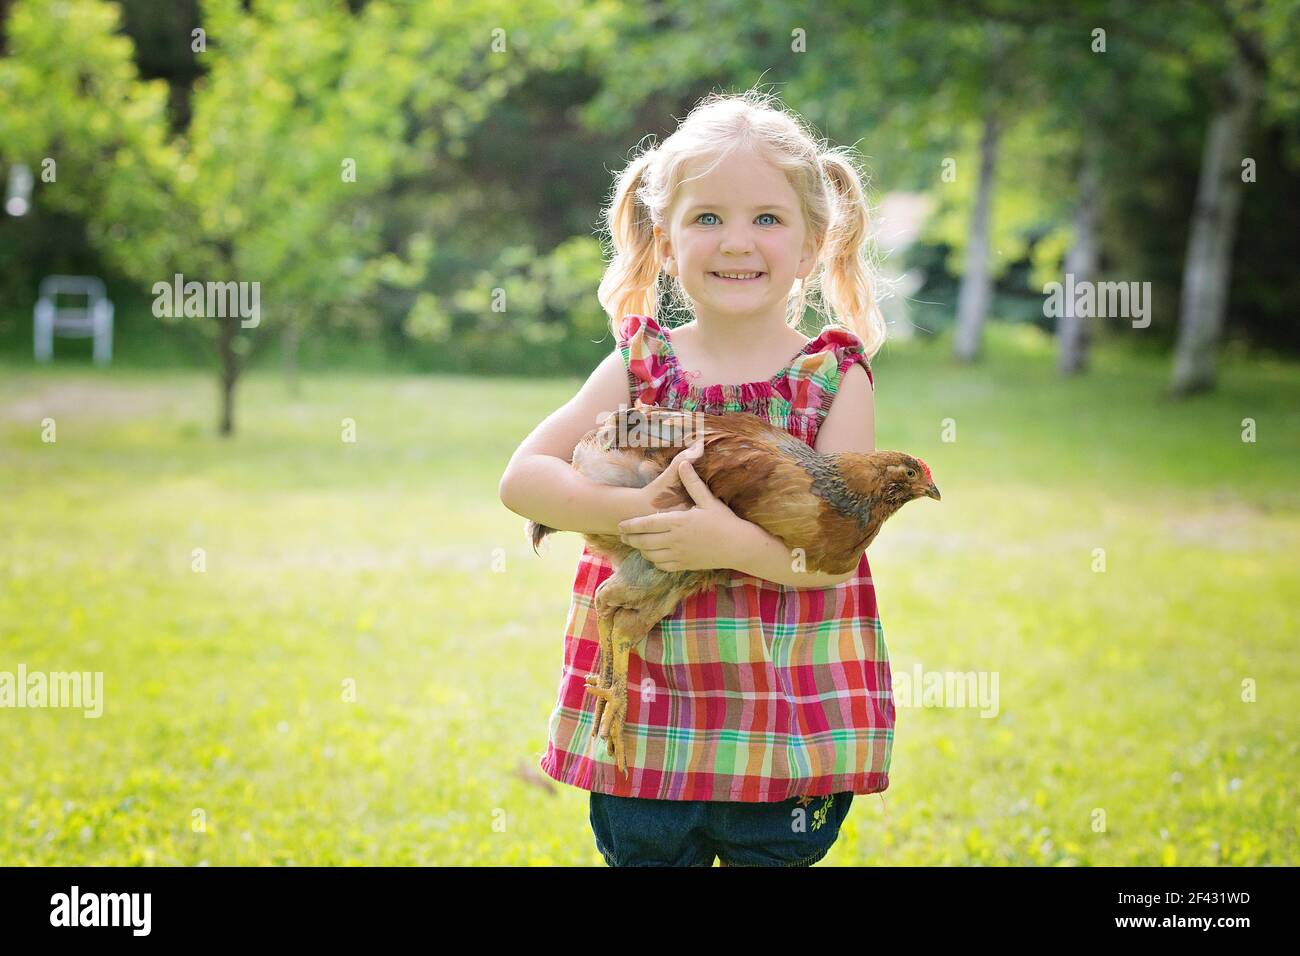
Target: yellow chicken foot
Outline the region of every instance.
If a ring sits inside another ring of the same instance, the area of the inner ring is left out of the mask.
[[[607,691],[606,707],[600,736],[606,737],[609,754],[615,758],[619,771],[627,775],[627,759],[624,729],[628,701],[627,678],[630,650],[636,641],[616,632],[614,636],[614,651],[612,664],[613,676]]]
[[[600,678],[593,674],[587,674],[585,691],[598,699],[593,735],[597,734],[606,741],[608,754],[615,758],[619,770],[626,775],[626,748],[623,734],[627,708],[627,669],[630,650],[634,642],[625,640],[617,642],[615,651]]]
[[[596,737],[598,732],[602,729],[606,705],[612,695],[610,689],[603,687],[597,674],[587,674],[585,680],[585,691],[598,699],[594,716],[591,737]]]
[[[613,677],[613,647],[610,635],[610,622],[606,615],[599,613],[597,617],[599,641],[598,654],[596,666],[601,674],[592,673],[587,675],[585,681],[587,691],[598,698],[590,737],[594,738],[604,723],[603,719]]]
[[[671,611],[680,598],[670,590],[657,597],[630,586],[617,575],[600,584],[595,594],[602,665],[599,679],[588,678],[586,690],[601,700],[597,707],[598,714],[597,733],[606,740],[609,753],[614,757],[619,771],[627,775],[627,747],[624,730],[628,707],[628,679],[630,650],[645,638],[653,625]]]

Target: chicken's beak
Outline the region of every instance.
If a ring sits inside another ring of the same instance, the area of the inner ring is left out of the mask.
[[[940,492],[935,484],[932,481],[925,492],[925,495],[936,500],[941,500]]]

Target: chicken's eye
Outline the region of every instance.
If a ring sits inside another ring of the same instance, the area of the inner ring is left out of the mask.
[[[914,469],[908,468],[906,474],[909,479],[914,479],[917,473]]]

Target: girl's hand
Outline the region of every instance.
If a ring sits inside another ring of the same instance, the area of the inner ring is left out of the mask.
[[[682,484],[695,503],[686,511],[673,510],[625,520],[619,524],[621,540],[640,551],[650,562],[663,571],[703,570],[729,567],[736,556],[738,542],[743,540],[743,527],[748,524],[712,495],[704,481],[698,477],[689,461],[679,455],[674,461]],[[663,474],[667,475],[673,470],[670,466]]]
[[[692,506],[691,500],[679,476],[679,467],[685,461],[699,457],[703,450],[702,440],[697,442],[676,455],[666,468],[652,481],[642,489],[647,514],[654,512],[679,512],[689,510]]]

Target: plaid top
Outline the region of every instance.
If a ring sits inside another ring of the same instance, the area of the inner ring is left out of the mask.
[[[619,772],[602,739],[590,737],[597,699],[585,693],[585,675],[595,669],[598,646],[594,591],[613,571],[611,563],[584,547],[578,564],[565,630],[561,682],[540,767],[555,780],[605,794],[656,799],[767,802],[846,791],[864,795],[887,789],[895,719],[890,667],[866,553],[852,578],[829,588],[794,588],[734,571],[731,583],[688,596],[631,651],[628,668],[628,704],[625,728],[628,776]],[[698,387],[685,381],[667,332],[649,316],[628,315],[621,325],[618,345],[627,369],[632,398],[646,404],[718,414],[748,412],[786,429],[812,445],[848,366],[860,361],[874,383],[861,340],[847,327],[831,324],[807,344],[786,368],[766,382]]]

